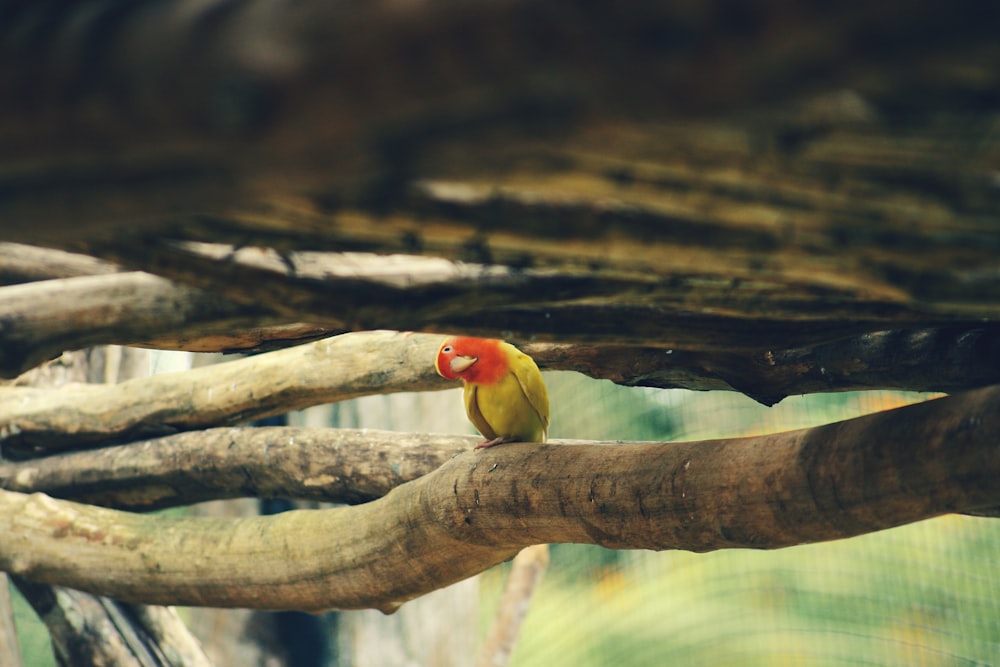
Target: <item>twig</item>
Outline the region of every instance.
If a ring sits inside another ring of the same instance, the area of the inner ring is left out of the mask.
[[[527,546],[513,560],[511,570],[501,597],[496,617],[484,644],[477,662],[477,667],[503,667],[508,664],[524,619],[529,610],[531,599],[548,566],[549,558],[549,548],[547,544]]]

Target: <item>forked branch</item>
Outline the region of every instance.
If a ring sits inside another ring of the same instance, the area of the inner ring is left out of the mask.
[[[230,521],[212,519],[137,515],[35,495],[0,491],[0,532],[11,537],[0,542],[0,568],[37,581],[70,586],[130,602],[310,610],[371,607],[390,611],[410,599],[482,571],[531,544],[562,542],[594,543],[613,548],[712,550],[727,548],[774,548],[859,535],[947,513],[1000,505],[1000,462],[994,454],[1000,425],[1000,388],[993,387],[821,427],[759,437],[684,443],[590,443],[514,444],[458,455],[432,473],[396,488],[383,498],[357,507],[302,511]]]

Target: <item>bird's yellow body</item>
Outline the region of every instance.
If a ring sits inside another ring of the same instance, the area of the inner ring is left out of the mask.
[[[515,441],[545,443],[547,436],[549,421],[549,399],[541,374],[533,359],[508,343],[494,339],[450,338],[440,347],[436,364],[439,374],[449,379],[462,379],[464,383],[464,400],[468,418],[487,440],[480,447]]]

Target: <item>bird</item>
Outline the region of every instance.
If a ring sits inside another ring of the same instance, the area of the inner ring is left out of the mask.
[[[503,340],[456,336],[447,338],[440,346],[435,363],[436,372],[447,380],[461,379],[464,386],[464,401],[468,418],[486,439],[474,449],[480,449],[510,442],[527,442],[544,443],[547,437],[549,422],[549,401],[547,389],[534,359]]]

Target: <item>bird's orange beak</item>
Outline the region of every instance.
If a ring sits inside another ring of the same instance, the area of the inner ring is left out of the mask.
[[[450,369],[453,373],[458,374],[466,370],[479,360],[477,357],[463,356],[456,356],[450,360],[449,365]]]

